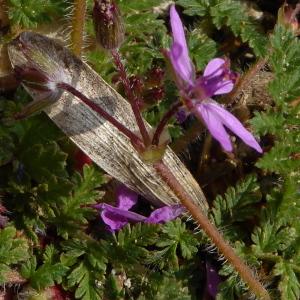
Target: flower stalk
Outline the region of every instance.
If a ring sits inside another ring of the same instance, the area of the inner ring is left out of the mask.
[[[182,106],[182,102],[180,101],[178,101],[174,103],[170,108],[164,115],[160,121],[154,133],[152,141],[152,144],[158,146],[160,137],[164,130],[167,125],[172,117],[177,113],[178,109]]]
[[[74,6],[73,11],[74,9],[72,20],[71,26],[72,26],[71,36],[72,48],[73,53],[79,57],[81,57],[83,45],[84,37],[85,18],[86,16],[86,0],[74,0]]]
[[[112,50],[111,53],[113,57],[115,65],[117,69],[120,76],[120,78],[124,87],[126,96],[128,100],[131,105],[135,118],[145,145],[146,147],[150,145],[151,144],[151,140],[140,111],[139,107],[139,103],[137,98],[132,91],[129,78],[127,76],[126,70],[121,60],[120,53],[116,50]]]
[[[231,246],[227,243],[214,225],[210,222],[208,218],[201,210],[193,201],[189,195],[185,190],[180,183],[174,176],[168,167],[161,161],[154,163],[154,167],[163,180],[167,183],[172,190],[180,200],[182,205],[186,208],[196,222],[200,225],[202,230],[207,234],[214,244],[239,274],[241,278],[249,287],[255,294],[259,299],[264,300],[271,300],[271,299],[267,291],[259,281],[255,277],[252,270],[237,256]]]
[[[74,87],[66,83],[59,83],[58,82],[57,87],[66,91],[72,94],[78,98],[93,110],[99,114],[102,117],[108,121],[113,125],[121,132],[126,136],[129,138],[132,143],[138,150],[142,151],[144,148],[143,142],[142,141],[139,137],[126,127],[113,117],[103,109],[88,98]]]

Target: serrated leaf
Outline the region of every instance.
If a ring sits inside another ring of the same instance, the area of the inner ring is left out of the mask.
[[[244,42],[248,42],[253,49],[256,55],[263,56],[266,52],[266,48],[267,42],[265,36],[260,33],[257,29],[253,20],[248,16],[244,7],[241,2],[232,0],[216,0],[214,5],[210,6],[210,13],[212,17],[213,22],[218,29],[225,25],[230,27],[234,34],[241,37]]]
[[[37,266],[36,256],[34,256],[22,266],[21,271],[22,276],[30,281],[31,286],[35,289],[40,290],[44,289],[47,287],[52,286],[56,283],[61,283],[63,277],[66,273],[69,268],[65,266],[59,262],[51,262],[47,261],[43,264],[41,266]],[[52,247],[49,247],[46,256],[50,254],[49,252],[55,250],[51,250]]]
[[[286,175],[290,174],[292,170],[299,171],[300,167],[300,160],[293,156],[294,153],[298,153],[300,149],[300,132],[294,137],[290,134],[286,136],[285,140],[276,142],[272,149],[259,160],[256,165],[260,168],[273,172]]]
[[[97,286],[95,277],[90,275],[92,274],[89,269],[85,266],[83,262],[76,267],[68,277],[68,285],[72,287],[76,285],[75,297],[76,299],[89,300],[97,300],[101,299],[101,296],[102,292]]]
[[[6,279],[6,274],[10,271],[12,267],[23,261],[27,260],[28,256],[28,246],[24,238],[16,238],[16,229],[10,226],[0,230],[0,262],[1,266],[0,271],[0,283],[5,283]]]
[[[40,183],[47,181],[50,176],[52,175],[64,177],[67,176],[66,170],[65,170],[67,154],[61,151],[59,147],[56,142],[52,141],[47,144],[36,144],[27,149],[21,153],[20,158],[25,167],[26,172],[30,173],[33,179]]]
[[[217,52],[217,46],[215,42],[211,39],[206,36],[201,30],[197,29],[195,29],[189,34],[188,39],[188,44],[190,55],[190,56],[195,63],[197,70],[202,70],[211,59],[214,58]]]
[[[286,120],[282,114],[282,113],[272,111],[268,112],[264,112],[258,113],[260,112],[255,112],[255,116],[250,120],[251,124],[255,129],[255,132],[259,134],[264,135],[268,133],[275,134],[282,130]]]
[[[252,235],[252,241],[256,244],[253,247],[254,250],[258,255],[264,253],[269,253],[283,251],[289,247],[293,243],[297,237],[296,229],[289,227],[285,227],[278,225],[266,223],[261,227],[255,229]]]
[[[58,233],[66,239],[68,238],[69,234],[74,233],[88,223],[88,220],[95,215],[96,211],[89,206],[101,198],[101,193],[98,189],[106,180],[104,176],[92,166],[84,166],[82,177],[79,173],[75,173],[72,179],[73,185],[74,183],[73,193],[67,197],[61,197],[60,205],[52,206],[54,214],[48,218],[48,222],[53,224],[57,227]]]
[[[209,1],[207,0],[177,0],[176,3],[177,4],[183,7],[184,7],[184,12],[186,15],[193,16],[202,16],[206,14],[209,5]]]
[[[156,244],[160,248],[173,245],[180,248],[182,256],[187,259],[191,259],[196,252],[199,251],[197,247],[199,243],[195,236],[190,231],[186,229],[186,225],[179,219],[174,220],[176,221],[168,222],[163,226],[162,231],[164,234]]]
[[[63,3],[51,0],[9,0],[9,8],[8,12],[10,20],[11,20],[12,24],[18,25],[24,28],[33,28],[37,26],[39,21],[40,22],[50,21],[53,14],[61,13],[64,5],[62,5]]]
[[[261,200],[261,193],[259,189],[259,185],[257,183],[256,177],[252,176],[248,176],[237,184],[236,187],[230,187],[226,192],[224,197],[217,196],[214,202],[211,217],[214,221],[217,226],[227,226],[235,222],[241,222],[253,217],[256,209],[253,205]]]
[[[284,300],[298,300],[300,297],[300,284],[298,278],[293,269],[293,265],[289,263],[282,260],[280,262],[276,263],[276,264],[273,270],[275,276],[280,276],[279,288],[281,295],[281,299]]]

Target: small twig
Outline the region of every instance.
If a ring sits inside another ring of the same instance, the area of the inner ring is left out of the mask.
[[[79,57],[81,56],[82,52],[84,37],[85,18],[86,16],[86,0],[74,0],[74,10],[72,20],[72,28],[71,35],[72,49],[73,53]]]
[[[239,274],[243,281],[248,284],[249,288],[253,291],[256,296],[262,300],[271,300],[271,299],[267,291],[259,281],[254,277],[253,272],[235,253],[231,246],[226,242],[217,229],[209,220],[207,216],[203,213],[199,207],[194,203],[192,199],[172,173],[168,167],[161,161],[155,163],[154,167],[163,180],[166,182],[189,212],[193,217],[196,222],[200,225],[202,229],[209,237],[220,252],[228,261],[235,269]]]
[[[175,115],[178,110],[182,105],[182,101],[178,101],[174,103],[170,108],[164,115],[160,121],[157,127],[153,136],[152,144],[155,145],[159,145],[159,140],[162,133],[165,127],[173,116]]]
[[[67,91],[72,94],[78,98],[87,105],[93,110],[95,111],[102,117],[108,121],[117,128],[121,132],[130,139],[133,144],[138,147],[139,151],[144,149],[144,145],[141,139],[112,116],[100,107],[71,85],[64,83],[60,83],[57,87]]]
[[[125,90],[126,96],[128,100],[131,105],[135,118],[141,134],[142,135],[145,146],[147,146],[151,144],[151,140],[140,112],[139,106],[139,102],[137,98],[134,94],[130,85],[130,82],[128,77],[127,76],[126,70],[121,60],[120,53],[116,50],[112,50],[111,53],[113,57],[115,65],[117,68],[122,82]]]

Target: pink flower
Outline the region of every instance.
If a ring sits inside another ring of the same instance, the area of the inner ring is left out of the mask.
[[[117,206],[115,207],[111,205],[105,203],[101,203],[93,206],[97,209],[101,209],[101,217],[103,221],[109,228],[112,232],[116,231],[120,229],[130,222],[137,223],[137,222],[152,223],[163,223],[167,222],[176,218],[184,212],[184,208],[180,205],[165,206],[157,209],[152,212],[148,218],[135,212],[129,211],[138,201],[138,194],[121,184],[117,191]]]
[[[229,135],[225,129],[225,127],[229,129],[249,146],[261,153],[262,149],[253,136],[242,124],[239,120],[210,97],[216,95],[225,94],[232,91],[236,78],[236,74],[230,70],[228,61],[222,58],[216,58],[211,60],[206,67],[202,76],[196,78],[196,72],[189,56],[183,26],[174,5],[171,6],[170,14],[173,42],[170,51],[167,51],[167,55],[172,65],[175,74],[177,86],[184,98],[189,99],[189,110],[203,121],[213,137],[217,140],[226,151],[231,151],[233,150]]]

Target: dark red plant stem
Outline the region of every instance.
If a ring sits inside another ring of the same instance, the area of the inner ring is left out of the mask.
[[[136,96],[134,94],[130,85],[130,82],[127,76],[126,70],[121,60],[120,53],[116,50],[112,50],[111,53],[114,59],[115,66],[116,66],[118,71],[125,90],[126,95],[131,105],[136,121],[143,139],[145,146],[147,146],[151,144],[151,140],[143,119],[140,112],[138,100]]]
[[[169,186],[173,192],[174,192],[181,202],[192,216],[195,221],[200,225],[202,230],[206,233],[213,243],[239,274],[243,281],[248,284],[248,285],[258,298],[262,300],[271,300],[271,299],[267,291],[263,286],[254,276],[253,272],[235,253],[232,247],[227,243],[214,225],[210,221],[208,218],[196,204],[195,204],[190,196],[182,186],[166,165],[162,161],[158,161],[153,165],[157,172],[161,177]]]
[[[159,140],[162,133],[165,127],[168,123],[169,121],[175,114],[182,105],[182,102],[180,101],[176,101],[171,107],[164,115],[160,121],[157,127],[153,136],[152,143],[154,145],[159,145]]]
[[[57,86],[62,89],[67,91],[72,94],[78,98],[93,110],[95,111],[102,117],[108,121],[113,125],[121,132],[130,139],[132,143],[142,150],[144,147],[143,141],[135,134],[130,130],[127,128],[112,116],[100,107],[71,85],[64,83],[59,83]]]

